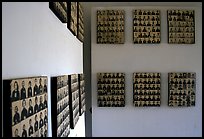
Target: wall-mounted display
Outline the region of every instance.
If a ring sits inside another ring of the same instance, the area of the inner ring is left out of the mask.
[[[141,10],[134,10],[133,13],[133,42],[136,44],[156,43],[160,43],[160,37],[161,39],[160,30],[161,30],[160,25],[160,10],[143,10],[139,9]]]
[[[67,23],[67,3],[65,2],[49,2],[49,7],[52,11],[58,18],[62,23]]]
[[[171,106],[179,106],[186,107],[195,106],[195,102],[196,84],[196,73],[192,72],[181,72],[175,73],[177,72],[171,72],[173,73],[168,73],[168,86],[169,90],[168,105]]]
[[[69,100],[70,104],[69,102],[70,116],[70,128],[73,129],[74,129],[74,128],[76,125],[79,119],[79,89],[78,74],[72,74],[68,76],[69,90]]]
[[[67,7],[69,8],[67,8],[69,12],[67,12],[67,27],[73,34],[73,35],[77,36],[77,23],[78,25],[77,21],[77,17],[78,19],[77,14],[77,8],[78,2],[67,2]]]
[[[78,19],[77,24],[77,37],[82,43],[84,40],[84,17],[83,8],[80,1],[79,3],[78,1],[77,10],[77,14],[78,14],[77,18],[78,16],[77,21]]]
[[[136,72],[138,73],[133,73],[133,103],[135,107],[156,106],[160,106],[160,87],[161,89],[160,73],[150,73]]]
[[[124,42],[125,35],[124,34],[125,15],[125,11],[123,10],[97,10],[97,43],[100,44],[123,44]]]
[[[51,92],[52,96],[51,98],[51,102],[52,110],[51,108],[52,118],[52,136],[55,137],[68,137],[70,133],[70,122],[69,103],[69,96],[68,79],[68,75],[63,75],[61,76],[51,77]]]
[[[195,42],[195,21],[194,10],[167,10],[167,14],[168,30],[168,43],[175,44],[194,44]]]
[[[85,103],[85,85],[84,74],[78,74],[79,86],[79,114],[80,116],[84,113],[86,109],[85,106],[86,106]]]
[[[97,73],[97,79],[98,101],[98,107],[124,107],[125,105],[125,74],[123,73]]]
[[[45,76],[40,76],[36,77],[32,77],[13,79],[9,79],[3,80],[3,104],[4,110],[3,117],[4,125],[3,123],[4,132],[4,136],[7,137],[47,137],[47,133],[48,125],[47,127],[48,120],[47,97],[47,88],[48,90],[47,81],[47,77]]]

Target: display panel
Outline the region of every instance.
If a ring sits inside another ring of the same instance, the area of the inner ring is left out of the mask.
[[[58,18],[62,23],[67,23],[67,3],[65,2],[49,2],[49,7]]]
[[[160,103],[161,98],[160,93],[161,86],[161,82],[160,73],[156,73],[136,72],[138,73],[133,73],[133,103],[135,107],[153,106],[160,106],[161,101]]]
[[[160,10],[143,10],[139,9],[137,10],[133,10],[133,41],[135,44],[139,44],[156,43],[160,43],[161,37],[160,33],[161,29],[160,24],[161,24],[160,17]]]
[[[78,16],[77,20],[78,18],[77,25],[77,37],[82,43],[84,40],[84,13],[83,8],[81,2],[78,2],[77,9],[78,7],[77,13],[78,15],[77,18]]]
[[[173,73],[168,73],[168,86],[169,90],[168,105],[173,107],[176,106],[181,106],[186,107],[195,106],[195,102],[196,84],[196,73],[192,72],[181,72],[175,73],[177,72],[171,72]]]
[[[4,136],[7,137],[47,137],[47,131],[48,127],[47,126],[48,120],[47,116],[48,112],[47,106],[47,87],[48,89],[47,82],[47,77],[45,76],[40,76],[36,77],[32,77],[13,79],[9,79],[3,80],[3,95],[4,111],[3,115],[4,121]]]
[[[75,129],[74,128],[76,125],[79,119],[79,89],[78,74],[72,74],[68,76],[69,88],[69,100],[70,104],[69,102],[70,116],[70,125],[71,129]]]
[[[100,44],[123,44],[125,40],[124,41],[125,36],[124,33],[125,15],[125,11],[123,10],[97,10],[97,43]]]
[[[123,73],[97,73],[97,81],[98,99],[98,107],[124,107],[125,105],[125,74]]]
[[[168,43],[175,44],[194,44],[195,42],[195,19],[194,10],[167,10],[167,14],[168,30]]]
[[[68,75],[60,75],[62,76],[51,77],[51,90],[52,98],[51,96],[52,116],[52,133],[53,137],[68,137],[70,133],[70,120],[69,101],[69,94]]]
[[[86,109],[85,96],[85,83],[84,74],[78,74],[79,86],[79,114],[80,116],[84,113]]]
[[[67,27],[73,34],[73,35],[77,36],[77,23],[78,25],[77,21],[77,17],[78,19],[77,14],[77,8],[78,2],[67,2],[67,4],[68,8],[67,8],[69,12],[67,14],[67,21],[68,19],[67,23]]]

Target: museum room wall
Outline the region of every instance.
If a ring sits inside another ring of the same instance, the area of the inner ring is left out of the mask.
[[[8,79],[38,76],[44,75],[48,77],[48,136],[51,137],[52,136],[51,121],[51,102],[50,77],[59,75],[79,73],[83,73],[83,45],[67,28],[67,24],[61,22],[54,14],[49,8],[49,2],[33,2],[25,3],[27,2],[16,3],[14,2],[10,3],[4,2],[2,5],[2,79]],[[71,129],[70,136],[85,136],[85,116],[81,115],[75,129]]]
[[[96,2],[88,3],[84,2],[85,14],[85,40],[84,44],[87,49],[85,55],[91,55],[91,58],[86,60],[84,64],[91,65],[84,69],[89,73],[90,83],[89,88],[91,92],[92,110],[92,133],[88,132],[94,137],[105,136],[114,136],[121,137],[125,136],[134,137],[144,137],[163,136],[168,137],[175,136],[180,137],[184,136],[186,137],[190,136],[194,137],[198,136],[202,136],[202,56],[202,7],[201,3],[177,3],[154,3],[152,2],[148,3],[126,2],[116,3],[112,2],[104,3],[103,2],[97,3]],[[96,41],[96,9],[117,9],[125,10],[125,44],[97,44]],[[133,107],[133,84],[132,80],[133,72],[157,72],[161,73],[161,107]],[[125,107],[97,107],[97,78],[96,74],[99,72],[121,72],[125,73]],[[151,9],[160,10],[161,20],[161,43],[157,44],[133,44],[133,29],[132,9]],[[168,107],[168,72],[196,72],[196,102],[194,107]],[[167,9],[190,9],[195,10],[195,44],[168,44],[167,35]],[[91,68],[90,73],[87,69]]]

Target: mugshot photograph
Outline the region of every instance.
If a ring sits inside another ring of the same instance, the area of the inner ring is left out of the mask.
[[[21,99],[25,99],[26,97],[26,92],[25,85],[25,81],[23,79],[21,86],[22,84],[21,89]]]
[[[40,112],[40,119],[39,124],[39,128],[43,127],[44,123],[43,118],[43,114],[44,113]]]
[[[33,115],[34,112],[32,111],[34,111],[32,103],[32,99],[30,97],[29,102],[28,115],[28,117]]]
[[[15,81],[14,84],[14,89],[12,93],[12,101],[16,101],[20,99],[19,86],[17,81]]]
[[[30,80],[28,83],[28,85],[27,94],[28,98],[33,96],[32,91],[32,84]]]
[[[23,124],[22,137],[27,137],[27,133],[26,126],[27,125]]]
[[[14,137],[20,137],[19,133],[19,129],[17,127],[14,132],[13,138]]]
[[[29,121],[29,127],[28,132],[28,136],[31,136],[34,132],[34,130],[32,122],[32,118],[30,118]]]
[[[39,111],[38,98],[36,95],[35,100],[34,113],[37,113]]]
[[[44,108],[47,108],[47,94],[45,92],[44,97]]]
[[[38,119],[38,114],[35,114],[35,120],[34,127],[34,131],[37,132],[39,128]]]
[[[21,121],[27,118],[28,114],[28,112],[26,106],[26,100],[24,98],[22,101],[22,106],[21,117]]]
[[[44,90],[43,91],[42,79],[40,77],[39,82],[39,94],[42,94]]]
[[[44,112],[44,124],[47,124],[48,123],[47,118],[47,109],[45,109]]]
[[[47,137],[47,124],[45,124],[44,127],[44,137]]]
[[[14,125],[20,122],[21,121],[19,112],[18,108],[19,110],[18,106],[15,106],[14,111],[15,111],[14,114],[13,119],[13,123]]]
[[[39,111],[40,111],[44,109],[43,98],[41,94],[40,98]]]
[[[39,93],[39,88],[37,84],[37,78],[35,78],[35,84],[33,90],[34,96],[38,95]]]
[[[48,80],[44,79],[44,85],[43,90],[44,88],[44,93],[47,93],[47,81]]]

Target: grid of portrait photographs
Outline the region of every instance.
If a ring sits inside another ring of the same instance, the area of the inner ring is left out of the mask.
[[[170,72],[172,73],[168,73],[168,77],[169,87],[168,85],[169,90],[168,105],[172,107],[186,107],[195,106],[195,102],[196,84],[196,73],[192,72]]]
[[[49,7],[51,10],[58,18],[62,23],[67,23],[67,3],[65,2],[49,2]]]
[[[69,90],[69,100],[70,104],[69,102],[70,116],[70,128],[73,129],[74,129],[74,128],[76,125],[79,119],[79,89],[78,74],[72,74],[68,76]]]
[[[125,74],[123,73],[97,73],[97,80],[98,98],[98,107],[125,107]]]
[[[67,28],[72,32],[74,36],[77,36],[77,23],[78,25],[77,21],[77,17],[78,19],[77,14],[77,8],[78,2],[67,2],[67,8],[68,6],[67,10],[70,12],[67,12],[67,21],[68,19],[67,24]]]
[[[47,137],[48,122],[48,118],[47,116],[48,112],[47,107],[47,77],[45,76],[40,76],[38,77],[32,77],[24,78],[12,79],[4,80],[4,119],[5,117],[4,124],[7,124],[6,125],[4,129],[7,133],[5,136],[12,137]],[[9,121],[5,120],[9,118]],[[7,106],[7,111],[6,109]]]
[[[124,28],[125,20],[124,22],[125,11],[123,10],[97,10],[97,43],[100,44],[124,44]]]
[[[195,42],[195,23],[194,10],[167,10],[168,34],[168,43],[175,44],[194,44]]]
[[[133,103],[135,107],[139,107],[160,106],[160,87],[161,89],[160,73],[152,73],[140,72],[136,72],[138,73],[133,73]]]
[[[52,124],[53,130],[52,128],[53,134],[51,134],[55,137],[68,137],[70,133],[70,123],[69,104],[69,96],[68,79],[68,75],[60,75],[62,76],[51,77],[51,81],[52,103],[51,102],[52,108],[52,116],[56,118],[52,118]]]
[[[160,30],[161,30],[160,25],[160,10],[144,10],[138,9],[140,10],[133,10],[133,40],[134,44],[139,44],[160,43],[160,37],[161,39]]]
[[[78,18],[77,24],[78,22],[77,26],[77,28],[78,34],[77,32],[77,37],[82,43],[84,39],[84,17],[83,8],[81,2],[78,2],[78,8],[77,6],[78,10],[77,11],[78,15],[77,18],[78,16],[77,20]]]
[[[78,74],[79,84],[79,115],[81,116],[85,111],[85,83],[84,74],[82,73],[83,74]]]

